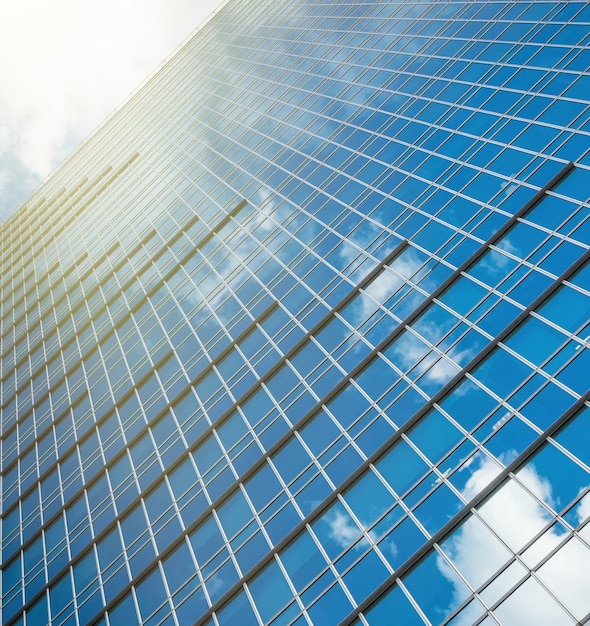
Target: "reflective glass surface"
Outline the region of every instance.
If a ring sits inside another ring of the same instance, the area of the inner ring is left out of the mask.
[[[549,626],[584,623],[590,615],[590,392],[590,51],[589,2],[397,2],[232,0],[2,226],[0,319],[2,623],[6,625],[283,625],[390,624],[476,624]]]

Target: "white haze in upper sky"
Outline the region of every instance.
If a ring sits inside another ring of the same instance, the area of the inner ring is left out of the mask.
[[[0,9],[0,221],[6,220],[15,207],[23,203],[38,184],[73,152],[116,107],[221,4],[224,0],[102,0],[98,3],[87,0],[1,0]]]

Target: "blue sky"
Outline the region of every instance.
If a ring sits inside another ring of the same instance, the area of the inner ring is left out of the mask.
[[[221,4],[224,0],[104,0],[98,4],[80,0],[24,0],[19,3],[3,3],[0,15],[0,220],[4,221],[31,193],[151,72]]]

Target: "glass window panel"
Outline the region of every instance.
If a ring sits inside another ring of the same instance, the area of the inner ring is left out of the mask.
[[[520,383],[531,373],[531,368],[503,349],[498,348],[479,366],[474,370],[473,374],[489,388],[501,397],[506,397]]]
[[[62,611],[66,611],[69,613],[73,606],[73,594],[71,578],[68,572],[65,576],[61,577],[50,589],[50,603],[51,613],[53,618],[57,617]],[[60,618],[65,617],[62,614]]]
[[[323,548],[330,557],[334,558],[352,546],[361,536],[361,530],[340,502],[336,502],[319,518],[313,522],[312,527],[318,537]]]
[[[196,570],[189,550],[185,542],[179,545],[170,555],[163,559],[162,564],[166,578],[169,590],[173,594],[193,576],[195,575]]]
[[[569,531],[567,527],[559,521],[550,525],[544,532],[537,536],[533,543],[522,552],[522,562],[532,569],[536,567],[543,560],[563,541],[568,537]]]
[[[530,490],[558,510],[575,499],[581,491],[590,485],[590,473],[570,459],[553,445],[547,444],[536,454],[532,458],[523,469],[518,471],[517,474]]]
[[[405,585],[416,600],[424,613],[433,623],[439,623],[464,600],[469,596],[469,590],[443,556],[434,551],[403,579]]]
[[[571,215],[572,209],[571,203],[564,199],[560,198],[548,193],[526,214],[526,220],[534,222],[552,230],[555,230],[566,219]]]
[[[336,583],[312,605],[308,609],[308,613],[313,623],[317,624],[328,623],[337,623],[344,619],[348,613],[352,610],[352,606],[348,598],[338,583]]]
[[[488,393],[484,391],[481,387],[471,380],[464,380],[455,387],[453,391],[442,400],[440,404],[442,408],[446,411],[462,426],[467,430],[471,430],[487,414],[497,406],[497,401]]]
[[[505,545],[475,516],[471,516],[441,544],[441,548],[469,584],[477,588],[495,573],[505,563],[510,559],[511,553]]]
[[[393,614],[399,622],[408,626],[421,626],[425,623],[419,616],[415,609],[399,586],[395,586],[367,610],[363,614],[369,626],[377,626],[387,623]]]
[[[345,428],[348,428],[352,422],[356,420],[369,406],[369,402],[361,393],[355,385],[350,383],[328,403],[327,407],[331,412]]]
[[[520,581],[523,581],[528,575],[528,570],[518,561],[513,561],[510,565],[497,574],[492,580],[480,593],[481,599],[490,606],[499,600]]]
[[[140,624],[140,621],[136,613],[135,607],[132,595],[129,593],[108,612],[110,626],[131,626],[135,624]]]
[[[543,430],[551,425],[573,403],[574,397],[553,383],[548,383],[543,387],[520,409],[521,413],[533,423],[537,424]]]
[[[574,418],[554,437],[557,442],[562,445],[584,463],[590,467],[590,449],[586,443],[587,432],[590,432],[590,409],[586,408]]]
[[[426,464],[412,448],[409,444],[402,440],[397,443],[385,456],[374,464],[377,469],[390,485],[400,496],[425,473],[428,467]]]
[[[579,330],[582,325],[587,323],[590,316],[590,297],[587,296],[563,284],[556,292],[547,303],[543,304],[538,310],[539,314],[570,332],[575,333]]]
[[[540,579],[547,584],[573,613],[579,619],[585,617],[588,611],[588,587],[587,583],[590,573],[590,551],[584,544],[574,537],[558,550],[537,572]]]
[[[437,410],[433,408],[420,422],[420,423],[409,431],[408,436],[421,452],[427,456],[433,463],[437,463],[443,455],[450,451],[463,437],[462,433],[446,418]]]
[[[173,600],[176,606],[176,615],[180,624],[193,620],[195,615],[203,615],[209,606],[204,594],[202,587],[199,587],[195,590],[190,592],[189,597],[185,597],[190,587],[180,591]]]
[[[553,281],[550,277],[535,270],[531,270],[523,267],[513,274],[513,281],[507,281],[506,286],[510,287],[507,291],[511,298],[526,306],[530,305],[542,294],[544,290],[548,288]],[[510,286],[510,282],[515,282],[514,287]],[[521,282],[516,282],[517,278]]]
[[[217,619],[221,626],[232,626],[238,623],[245,626],[258,626],[258,621],[247,597],[243,590],[238,595],[231,599],[229,603],[216,613]]]
[[[393,497],[383,484],[372,471],[368,471],[356,480],[354,486],[345,491],[343,496],[365,529],[369,527],[386,511],[393,505],[395,501]]]
[[[309,456],[297,438],[291,438],[272,458],[274,464],[285,482],[290,483],[296,477],[308,466],[311,461]]]
[[[208,562],[212,556],[216,554],[224,544],[223,540],[214,519],[208,517],[199,527],[196,531],[191,534],[190,539],[191,543],[199,564],[201,566]]]
[[[349,571],[344,574],[343,579],[348,589],[357,603],[361,602],[380,584],[390,575],[388,570],[375,552],[369,551],[366,555],[359,560]]]
[[[497,285],[509,275],[517,266],[518,262],[509,256],[509,254],[516,254],[517,252],[513,245],[507,240],[502,240],[496,247],[489,250],[468,272],[477,279],[493,287]]]
[[[536,365],[540,365],[560,346],[565,342],[566,336],[534,317],[530,317],[513,333],[505,340],[505,344]]]
[[[468,319],[476,323],[480,329],[492,336],[496,336],[506,328],[522,310],[518,307],[505,299],[501,299],[498,295],[492,294],[470,315]]]
[[[315,456],[321,453],[339,437],[340,431],[326,412],[321,412],[304,426],[300,431],[302,437],[307,445]]]
[[[292,599],[292,593],[287,583],[277,562],[275,560],[268,566],[249,583],[249,588],[257,608],[264,622],[268,622],[280,609]]]
[[[574,623],[573,619],[567,615],[563,609],[545,591],[536,580],[529,578],[493,611],[499,622],[508,624],[512,623],[517,624],[522,619],[522,615],[526,615],[528,620],[540,625],[547,626],[558,624],[568,625]]]
[[[237,581],[238,577],[236,570],[233,564],[229,559],[220,564],[221,558],[226,555],[222,555],[214,563],[210,564],[202,570],[203,575],[209,596],[212,602],[219,600]]]
[[[238,532],[252,519],[253,515],[251,510],[242,492],[238,490],[216,510],[226,535],[230,540]]]
[[[166,595],[162,579],[159,570],[155,570],[145,579],[136,586],[135,590],[141,614],[144,621],[166,601]]]
[[[587,377],[587,373],[590,368],[590,350],[581,348],[579,344],[573,346],[571,343],[564,348],[562,354],[558,356],[564,358],[573,353],[573,357],[570,361],[556,376],[557,380],[565,385],[579,395],[583,395],[588,390]]]
[[[399,567],[403,563],[421,546],[425,543],[426,539],[425,535],[411,518],[405,518],[389,532],[384,532],[384,536],[379,540],[378,544],[382,553],[394,569]],[[387,517],[382,525],[384,528],[389,520]]]
[[[301,591],[317,576],[326,568],[326,562],[312,538],[306,531],[292,542],[292,544],[282,551],[280,556],[289,576],[297,591]]]
[[[544,528],[551,518],[549,512],[531,495],[512,479],[506,482],[485,501],[478,509],[480,516],[503,541],[514,551],[518,551],[539,532]],[[533,487],[537,495],[544,499],[549,497],[549,487],[537,473],[533,467],[524,469],[519,473],[527,479],[529,487]],[[478,490],[485,485],[486,475],[489,470],[489,462],[483,464],[471,477],[471,487]]]
[[[282,490],[281,486],[276,475],[270,465],[264,464],[244,485],[249,497],[257,512],[264,509],[268,503],[272,501]]]
[[[418,505],[414,511],[415,516],[429,533],[433,534],[440,530],[449,519],[460,510],[462,503],[454,492],[450,489],[446,483],[443,483],[437,478],[432,482],[433,474],[425,479],[423,483],[416,488],[416,497],[421,496],[422,489],[436,487],[427,496],[425,500]],[[414,498],[414,494],[410,494],[410,498]]]

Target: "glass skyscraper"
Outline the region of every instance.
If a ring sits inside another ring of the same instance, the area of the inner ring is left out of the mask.
[[[590,3],[545,1],[414,1],[232,0],[3,225],[1,231],[2,621],[5,626],[254,625],[501,625],[562,626],[590,622]]]

